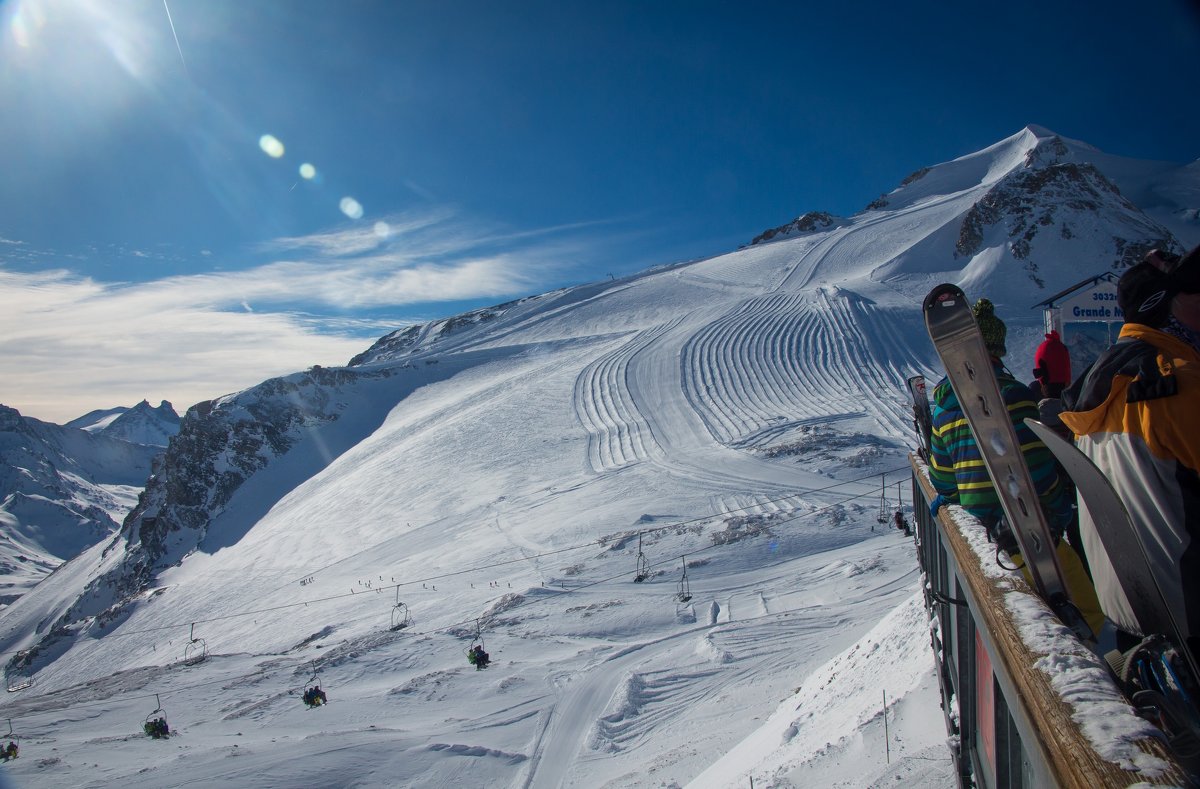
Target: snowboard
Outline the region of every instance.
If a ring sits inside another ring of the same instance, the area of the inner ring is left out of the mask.
[[[1092,517],[1096,531],[1103,545],[1143,635],[1160,635],[1171,641],[1194,677],[1200,678],[1195,660],[1182,636],[1182,632],[1154,576],[1138,529],[1113,486],[1091,459],[1074,445],[1040,422],[1027,418],[1026,423],[1046,445],[1074,482],[1079,499]]]
[[[930,404],[924,377],[920,375],[916,375],[907,379],[907,387],[912,401],[913,423],[919,440],[918,454],[924,462],[930,463],[931,436],[932,424]]]
[[[1055,544],[1047,524],[1014,427],[994,373],[991,359],[965,294],[954,284],[940,284],[930,291],[923,303],[926,327],[969,425],[1035,588],[1064,623],[1082,635],[1094,637],[1070,600],[1055,550]]]

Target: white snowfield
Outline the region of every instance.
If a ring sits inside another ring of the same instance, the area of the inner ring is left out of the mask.
[[[212,520],[201,545],[110,621],[96,621],[40,659],[32,687],[5,695],[0,715],[21,738],[21,757],[0,768],[17,786],[503,786],[526,787],[783,786],[954,785],[912,542],[876,520],[910,497],[906,454],[913,443],[903,382],[911,374],[938,377],[917,304],[934,283],[967,280],[968,295],[992,297],[1009,326],[1016,374],[1024,378],[1041,328],[1033,303],[1095,272],[1116,231],[1150,222],[1132,207],[1107,221],[1105,238],[1051,233],[1033,243],[1042,289],[1012,254],[1003,222],[987,229],[978,254],[954,257],[962,217],[985,192],[1053,140],[1034,127],[977,154],[941,166],[892,194],[889,206],[840,221],[833,229],[526,300],[392,355],[378,353],[362,366],[394,372],[337,388],[339,420],[314,426],[302,443],[250,479]],[[0,650],[26,649],[125,548],[99,545],[64,566],[0,616]],[[319,682],[330,703],[308,710],[299,698],[308,682]],[[482,672],[467,663],[465,649],[482,641],[494,662]],[[152,741],[140,727],[163,713],[174,736]],[[182,664],[191,637],[208,654],[201,664]],[[634,584],[640,534],[650,578]],[[413,620],[407,629],[389,630],[397,602]],[[1057,222],[1083,221],[1093,213],[1063,206]],[[1125,179],[1155,176],[1162,169],[1126,166]]]

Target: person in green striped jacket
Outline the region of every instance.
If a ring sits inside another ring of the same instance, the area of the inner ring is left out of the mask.
[[[1104,623],[1094,589],[1078,556],[1062,536],[1074,515],[1072,497],[1059,477],[1057,464],[1049,450],[1023,422],[1026,417],[1039,418],[1037,399],[1028,387],[1018,381],[1005,369],[1001,360],[1006,353],[1006,326],[994,313],[994,307],[988,299],[980,299],[972,308],[992,360],[994,370],[1049,526],[1056,541],[1058,556],[1072,600],[1094,632],[1098,634]],[[999,548],[1005,551],[1019,568],[1025,569],[1015,538],[1005,522],[1003,510],[966,419],[948,379],[943,379],[933,390],[930,478],[939,495],[930,507],[934,515],[943,504],[959,504],[982,523]]]

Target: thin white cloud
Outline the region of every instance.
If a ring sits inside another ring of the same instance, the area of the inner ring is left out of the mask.
[[[456,215],[449,207],[435,210],[388,216],[383,219],[391,229],[388,237],[381,237],[375,230],[373,225],[362,224],[299,237],[284,237],[259,245],[264,251],[277,253],[295,250],[307,250],[330,257],[347,257],[381,249],[391,240],[402,238],[409,244],[413,243],[412,235],[430,228],[439,227],[443,236],[447,235],[448,222]],[[411,252],[415,255],[430,253],[430,239],[424,238]]]
[[[223,311],[203,306],[155,303],[154,288],[109,288],[59,272],[31,275],[0,273],[0,397],[0,401],[36,418],[62,423],[95,408],[135,404],[144,398],[171,400],[180,411],[194,403],[253,385],[269,377],[307,368],[313,364],[341,365],[365,347],[364,339],[345,334],[322,333],[312,322],[282,313],[268,314]]]
[[[539,290],[585,256],[589,245],[577,232],[587,224],[513,233],[481,223],[453,220],[450,211],[418,216],[387,217],[388,233],[381,235],[373,225],[277,242],[276,248],[311,253],[310,259],[279,260],[243,270],[171,276],[143,283],[106,283],[60,269],[35,273],[0,273],[0,401],[32,416],[61,423],[94,409],[158,399],[170,399],[178,409],[314,365],[343,365],[377,337],[405,324],[344,316],[349,311],[509,297]]]

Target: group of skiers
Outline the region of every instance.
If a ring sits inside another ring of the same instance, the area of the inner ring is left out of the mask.
[[[1043,422],[1073,440],[1111,482],[1141,534],[1152,571],[1192,653],[1200,660],[1200,440],[1200,250],[1200,246],[1181,256],[1155,249],[1124,273],[1117,285],[1117,300],[1125,321],[1117,341],[1077,378],[1072,379],[1069,354],[1057,332],[1048,332],[1035,357],[1034,382],[1022,385],[1004,366],[1006,328],[987,299],[980,299],[972,308],[1056,545],[1071,599],[1097,637],[1107,618],[1115,625],[1118,650],[1129,653],[1147,634],[1141,632],[1114,567],[1101,542],[1095,523],[1083,502],[1075,508],[1075,490],[1047,448],[1024,423],[1026,416]],[[943,504],[958,503],[982,522],[996,542],[1021,567],[1017,542],[1004,523],[1002,508],[968,424],[950,383],[945,379],[933,390],[930,477],[938,494],[930,509],[934,516]]]
[[[18,758],[19,748],[16,742],[10,740],[6,746],[0,749],[0,760],[7,762],[9,760]]]
[[[315,685],[306,689],[303,695],[303,700],[306,705],[313,707],[327,703],[328,699],[326,694],[319,686]]]
[[[486,668],[490,660],[488,653],[484,651],[483,646],[479,644],[475,644],[469,649],[467,654],[469,663],[475,666],[476,670],[480,670]]]
[[[157,739],[169,737],[170,733],[168,725],[164,717],[159,717],[145,722],[144,728],[145,733],[155,739]]]

